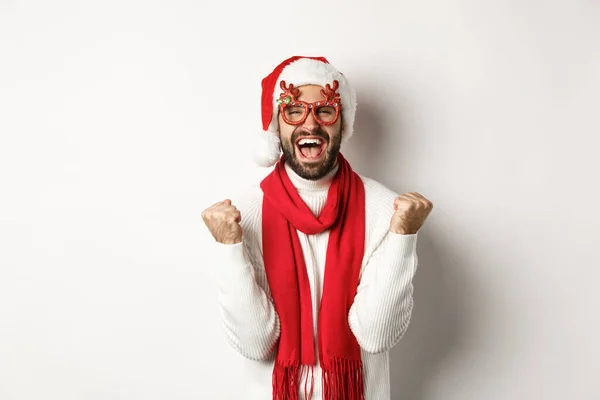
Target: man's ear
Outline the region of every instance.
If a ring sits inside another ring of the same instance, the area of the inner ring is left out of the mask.
[[[278,112],[277,123],[277,136],[280,140],[281,139],[280,122],[279,118],[279,114]]]

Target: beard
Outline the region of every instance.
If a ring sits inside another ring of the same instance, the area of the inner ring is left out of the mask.
[[[323,177],[333,169],[340,150],[342,137],[341,132],[341,128],[339,133],[332,138],[325,132],[318,127],[316,130],[309,132],[296,129],[291,136],[290,140],[284,141],[283,139],[281,142],[282,151],[289,166],[299,176],[308,180],[317,180]],[[295,144],[301,136],[316,136],[322,138],[325,142],[325,156],[321,161],[313,163],[304,163],[300,161],[296,155],[296,148]]]

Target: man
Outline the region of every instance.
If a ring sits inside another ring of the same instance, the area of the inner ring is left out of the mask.
[[[219,267],[219,299],[225,331],[232,346],[248,359],[249,382],[245,398],[260,400],[314,399],[337,400],[355,399],[390,400],[389,351],[406,331],[413,305],[413,278],[418,262],[416,251],[417,233],[432,209],[432,203],[416,192],[406,193],[399,196],[374,180],[356,174],[340,152],[341,143],[353,134],[356,97],[346,78],[322,57],[293,57],[281,63],[262,82],[262,117],[266,151],[258,155],[257,162],[264,166],[277,165],[255,190],[232,203],[229,199],[217,203],[202,212],[203,220],[216,240],[224,261]]]

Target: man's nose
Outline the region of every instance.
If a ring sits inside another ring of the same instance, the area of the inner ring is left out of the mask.
[[[313,114],[309,109],[308,114],[306,119],[302,125],[306,130],[311,131],[316,129],[320,126],[314,117]]]

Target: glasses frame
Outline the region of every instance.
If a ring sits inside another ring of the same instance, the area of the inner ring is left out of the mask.
[[[324,97],[324,100],[313,102],[307,102],[296,99],[300,94],[300,90],[292,84],[286,85],[285,81],[281,80],[280,86],[283,91],[280,96],[276,101],[279,105],[279,110],[282,117],[285,122],[290,125],[300,125],[305,122],[310,112],[318,123],[322,125],[329,126],[334,124],[338,121],[341,111],[342,104],[340,94],[336,92],[339,87],[339,82],[335,79],[332,86],[327,83],[325,89],[321,89],[321,93]],[[284,112],[287,107],[298,107],[304,107],[306,111],[301,119],[296,121],[289,120]],[[320,120],[317,114],[317,109],[322,107],[333,107],[336,113],[333,121],[324,121]]]

